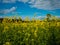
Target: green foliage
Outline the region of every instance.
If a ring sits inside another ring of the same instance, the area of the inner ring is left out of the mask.
[[[45,21],[36,20],[33,22],[34,21],[30,22],[26,22],[18,21],[15,20],[15,22],[12,22],[12,20],[5,18],[1,24],[0,22],[0,45],[60,45],[60,22],[55,21],[47,22],[49,21],[43,22]],[[20,21],[20,18],[19,19]],[[27,19],[28,19],[28,18],[27,17]],[[9,22],[9,20],[10,20],[10,21]]]

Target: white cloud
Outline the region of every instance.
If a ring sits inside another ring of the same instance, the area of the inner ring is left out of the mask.
[[[27,2],[28,3],[32,5],[28,5],[32,8],[35,8],[40,9],[49,10],[60,9],[60,0],[3,0],[4,3],[13,3],[17,1],[25,3]]]
[[[51,0],[53,1],[49,0],[44,0],[46,1],[42,0],[35,0],[35,3],[32,5],[29,6],[34,7],[39,9],[43,9],[48,10],[46,9],[51,10],[52,10],[60,8],[60,1],[56,0]]]
[[[47,17],[45,16],[39,16],[35,17],[35,19],[42,19]]]
[[[3,3],[15,3],[17,1],[15,0],[3,0]]]
[[[23,12],[12,12],[12,14],[21,14]]]
[[[29,0],[31,1],[27,2],[31,4],[32,2],[32,4],[36,1],[34,0]]]
[[[59,18],[60,18],[60,16],[55,16]]]
[[[16,9],[16,7],[11,7],[13,8],[2,10],[1,9],[0,14],[6,14],[12,12],[14,12]]]
[[[30,0],[19,0],[17,1],[24,2],[25,3],[29,1]]]
[[[40,9],[49,10],[60,9],[60,0],[19,0],[25,3],[28,2],[30,4],[32,5],[29,5],[30,7]]]
[[[0,18],[3,18],[3,16],[0,16]]]
[[[3,0],[3,3],[15,3],[16,1],[23,2],[25,3],[29,1],[30,0]]]
[[[55,13],[57,12],[53,10],[49,10],[50,13]]]

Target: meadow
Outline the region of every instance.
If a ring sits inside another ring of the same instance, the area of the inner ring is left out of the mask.
[[[12,19],[4,19],[0,24],[0,45],[60,45],[60,22],[54,21],[49,21],[51,22],[47,21],[42,21],[38,20],[28,21],[25,20],[24,22],[20,21],[13,20],[15,21],[13,23]]]

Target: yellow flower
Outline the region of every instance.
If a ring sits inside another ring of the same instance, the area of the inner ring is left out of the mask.
[[[10,27],[6,26],[5,25],[4,30],[8,30],[9,28]]]
[[[3,32],[10,30],[9,29],[9,27],[7,26],[5,26]]]
[[[57,26],[60,26],[60,22],[57,22]]]
[[[34,36],[37,37],[37,33],[35,32],[34,31]]]
[[[27,23],[23,23],[22,25],[23,27],[27,27]]]
[[[44,22],[41,22],[41,25],[44,25]]]
[[[6,44],[2,44],[5,45],[11,45],[11,43],[9,42],[4,43]]]
[[[33,34],[34,30],[34,29],[32,29],[31,31]]]

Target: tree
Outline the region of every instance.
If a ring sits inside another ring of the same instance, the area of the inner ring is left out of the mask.
[[[50,21],[51,17],[51,14],[47,14],[46,17],[47,15],[47,21]]]

